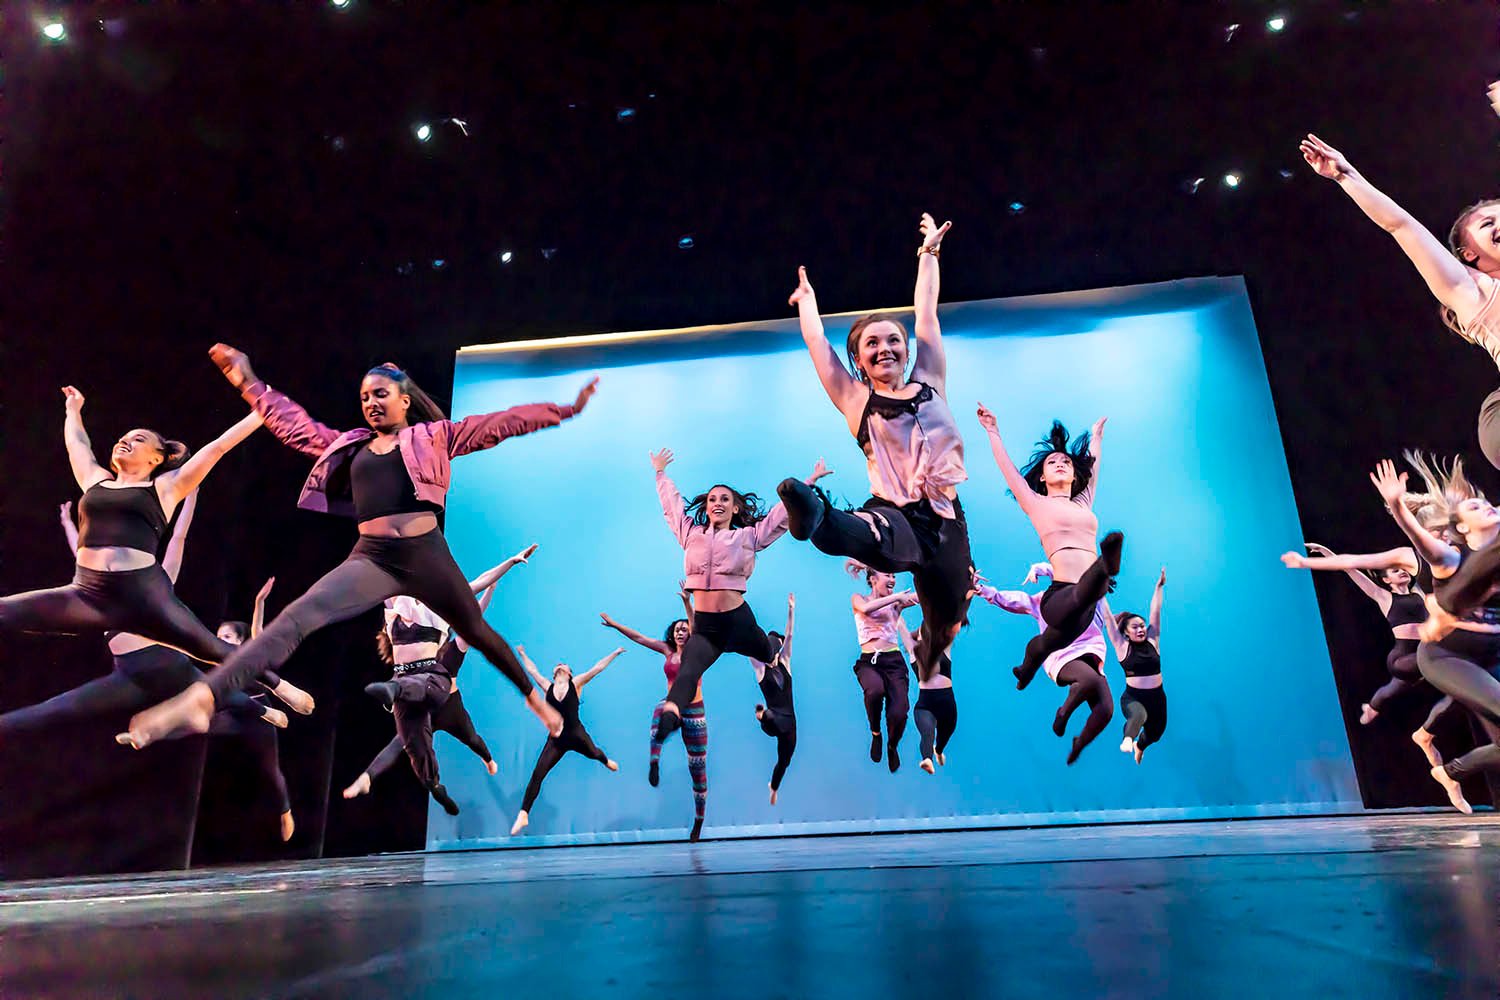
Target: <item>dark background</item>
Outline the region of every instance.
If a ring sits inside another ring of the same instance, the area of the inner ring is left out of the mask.
[[[77,494],[60,441],[62,384],[82,388],[95,446],[143,424],[199,446],[244,412],[204,352],[217,339],[245,348],[259,372],[331,424],[357,425],[356,382],[370,363],[396,359],[445,402],[456,346],[514,338],[752,320],[783,314],[798,263],[807,265],[830,312],[908,299],[919,211],[956,222],[945,248],[944,299],[955,301],[1216,274],[1247,275],[1306,535],[1340,550],[1371,551],[1400,543],[1365,474],[1404,445],[1471,454],[1481,484],[1500,485],[1475,448],[1475,412],[1497,377],[1489,358],[1444,331],[1423,285],[1392,241],[1299,160],[1297,139],[1315,130],[1442,237],[1461,207],[1494,191],[1497,123],[1483,89],[1497,73],[1495,12],[1486,4],[1101,6],[660,4],[390,5],[67,6],[64,42],[43,39],[44,8],[11,5],[6,20],[3,447],[6,463],[0,591],[61,584],[71,573],[55,510]],[[354,804],[336,796],[391,731],[358,688],[381,674],[368,640],[375,616],[315,636],[285,671],[320,700],[281,740],[299,831],[283,847],[265,791],[237,749],[192,741],[135,755],[112,744],[117,718],[0,744],[0,853],[8,876],[227,861],[416,848],[424,842],[425,797],[403,766]],[[234,452],[207,481],[178,590],[206,622],[248,617],[254,590],[273,572],[272,615],[348,551],[353,524],[294,509],[306,460],[261,434]],[[1426,703],[1358,728],[1358,706],[1382,680],[1389,635],[1375,608],[1339,575],[1318,586],[1362,790],[1369,806],[1442,803],[1409,736]],[[1244,738],[1275,739],[1276,695],[1256,687],[1256,662],[1277,655],[1276,630],[1248,592],[1237,607],[1175,607],[1222,620],[1223,659],[1168,668],[1213,671],[1245,694]],[[107,669],[101,640],[7,637],[0,662],[0,709],[37,701]],[[1214,546],[1214,538],[1184,538],[1181,559]],[[681,420],[706,419],[685,399]],[[1235,448],[1232,426],[1213,439]]]

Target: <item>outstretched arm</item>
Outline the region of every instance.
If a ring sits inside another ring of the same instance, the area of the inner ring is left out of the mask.
[[[978,419],[988,435],[993,456],[1009,489],[1025,510],[1037,496],[1009,456],[998,431],[997,419],[993,413],[981,402],[977,408]]]
[[[518,645],[514,647],[518,658],[524,667],[539,687],[545,689],[550,686],[551,681],[542,675],[526,653],[524,646]]]
[[[819,313],[815,293],[808,279],[805,267],[798,267],[798,285],[787,301],[798,308],[800,330],[821,384],[831,401],[846,416],[859,405],[865,393],[863,385],[848,372],[835,349],[827,338]]]
[[[634,629],[619,623],[606,614],[601,612],[601,621],[603,625],[614,629],[631,641],[660,654],[667,655],[670,651],[668,644],[661,640],[649,637]]]
[[[788,672],[791,673],[791,652],[794,628],[795,608],[795,594],[789,594],[787,605],[787,620],[781,654],[782,661]]]
[[[1396,473],[1393,461],[1387,459],[1380,462],[1369,477],[1384,501],[1389,512],[1403,532],[1412,542],[1418,553],[1434,569],[1434,576],[1440,579],[1451,575],[1460,562],[1458,550],[1439,539],[1423,528],[1402,501],[1406,489],[1407,473]]]
[[[941,338],[937,311],[940,285],[938,255],[943,237],[951,227],[951,221],[938,226],[930,214],[924,212],[919,223],[923,241],[918,252],[918,272],[914,297],[916,353],[914,375],[925,378],[939,394],[946,398],[946,357]]]
[[[177,581],[183,560],[186,537],[191,526],[197,503],[198,494],[196,489],[186,496],[178,513],[177,520],[162,559],[162,568],[174,585]]]
[[[266,601],[275,581],[275,576],[270,576],[257,593],[254,600],[251,623],[251,638],[257,636],[264,627]]]
[[[469,582],[470,589],[477,597],[481,592],[493,588],[494,584],[518,564],[526,564],[538,547],[535,542],[525,549],[488,570]]]
[[[1414,550],[1409,546],[1371,554],[1337,554],[1317,543],[1308,542],[1305,546],[1315,555],[1305,556],[1295,552],[1287,552],[1281,557],[1284,564],[1293,569],[1344,571],[1363,593],[1377,603],[1384,612],[1388,612],[1392,602],[1391,592],[1373,582],[1362,570],[1404,569],[1414,576],[1419,568]]]
[[[109,472],[98,464],[81,417],[85,397],[73,386],[66,386],[62,389],[65,399],[64,441],[72,473],[80,489],[85,491],[102,480],[109,478]]]
[[[1107,417],[1100,417],[1091,428],[1090,435],[1089,450],[1093,460],[1093,468],[1089,484],[1085,492],[1087,496],[1086,502],[1091,506],[1094,499],[1097,495],[1102,455],[1102,439]]]
[[[1122,661],[1128,656],[1130,651],[1129,642],[1119,630],[1113,613],[1108,604],[1107,599],[1101,599],[1099,605],[1106,633],[1118,659]]]
[[[857,612],[868,615],[892,605],[898,605],[904,608],[917,605],[918,600],[913,590],[896,591],[884,597],[867,599],[857,594],[851,595],[851,606]]]
[[[1158,640],[1158,647],[1161,633],[1161,613],[1162,609],[1165,579],[1165,570],[1163,566],[1155,585],[1148,612],[1148,636]]]
[[[686,515],[682,495],[666,471],[667,466],[675,459],[670,449],[664,449],[650,454],[650,458],[655,474],[655,481],[660,505],[665,520],[679,544],[685,547],[692,524],[691,519]]]
[[[1472,270],[1459,260],[1435,237],[1409,213],[1363,178],[1341,153],[1310,133],[1299,146],[1305,160],[1320,176],[1336,181],[1342,189],[1369,218],[1393,237],[1424,279],[1430,291],[1438,301],[1454,311],[1461,323],[1466,323],[1479,311],[1483,298]]]
[[[261,416],[268,430],[284,444],[306,455],[317,458],[340,436],[340,432],[313,419],[305,409],[284,394],[269,387],[255,375],[245,354],[230,346],[220,343],[214,345],[209,352],[210,358],[251,407]]]
[[[575,680],[575,685],[581,693],[582,689],[593,679],[612,663],[614,659],[625,651],[623,646],[615,649],[602,658],[591,668]]]
[[[157,477],[157,489],[165,506],[171,506],[196,489],[216,464],[233,448],[262,426],[263,419],[258,412],[252,411],[195,454],[180,467]]]
[[[78,531],[72,516],[72,502],[64,502],[60,507],[60,521],[71,552],[76,556],[78,547]]]
[[[595,376],[580,390],[572,404],[539,403],[516,406],[503,411],[471,416],[456,422],[440,421],[428,425],[434,430],[434,441],[443,447],[444,441],[451,459],[493,447],[505,439],[560,425],[562,421],[579,415],[596,392],[599,379]]]

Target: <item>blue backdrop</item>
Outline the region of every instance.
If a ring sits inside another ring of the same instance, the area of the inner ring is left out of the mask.
[[[1071,769],[1049,725],[1063,692],[1044,677],[1017,693],[1010,671],[1035,626],[977,601],[953,657],[960,720],[945,767],[932,777],[917,769],[916,728],[908,725],[900,773],[870,762],[861,694],[851,669],[857,648],[848,597],[857,588],[836,560],[786,536],[761,554],[747,596],[764,628],[783,628],[787,592],[799,598],[793,661],[800,743],[775,808],[766,799],[775,746],[751,715],[759,693],[747,660],[726,655],[705,676],[710,755],[707,836],[1352,811],[1358,798],[1310,575],[1285,573],[1276,556],[1302,537],[1253,320],[1242,279],[1226,278],[943,306],[951,405],[966,435],[969,481],[961,487],[976,563],[997,586],[1018,588],[1028,563],[1045,557],[1027,520],[1006,492],[973,409],[980,399],[994,409],[1011,454],[1022,460],[1056,416],[1075,433],[1109,416],[1097,509],[1102,528],[1126,531],[1125,563],[1112,605],[1144,612],[1159,567],[1168,568],[1162,655],[1171,726],[1140,767],[1119,750],[1121,714]],[[437,737],[443,779],[464,810],[452,819],[433,807],[428,824],[432,848],[681,838],[694,813],[681,738],[665,747],[660,788],[646,784],[650,712],[665,690],[661,658],[600,625],[600,611],[655,636],[677,615],[682,554],[659,512],[648,451],[670,446],[678,457],[669,470],[686,496],[721,481],[774,500],[774,484],[826,457],[835,474],[825,485],[854,504],[869,495],[862,454],[818,383],[793,319],[763,323],[464,349],[456,360],[455,417],[532,401],[570,401],[588,373],[601,375],[600,393],[580,419],[457,461],[446,529],[454,552],[470,576],[535,540],[540,551],[501,583],[488,618],[547,672],[560,659],[581,671],[618,644],[627,652],[585,691],[581,718],[621,772],[571,754],[551,773],[523,838],[506,836],[545,734],[511,689],[476,653],[461,677],[465,699],[501,770],[494,779],[449,736]],[[854,314],[826,318],[829,338],[840,345]],[[1124,682],[1112,653],[1105,669],[1116,700]]]

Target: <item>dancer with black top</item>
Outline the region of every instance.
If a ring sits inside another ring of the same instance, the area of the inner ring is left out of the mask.
[[[846,339],[847,368],[827,338],[805,267],[798,270],[799,283],[788,302],[798,308],[802,335],[820,382],[866,456],[871,496],[859,509],[847,511],[835,507],[824,492],[790,478],[777,488],[786,509],[788,530],[797,540],[808,540],[823,553],[850,558],[884,573],[910,572],[923,614],[923,629],[934,631],[932,642],[918,645],[930,655],[918,674],[931,674],[940,650],[950,647],[964,617],[972,564],[967,527],[956,487],[967,479],[962,438],[948,405],[947,364],[938,319],[940,247],[951,222],[939,226],[924,212],[919,225],[918,273],[914,298],[916,350],[910,378],[906,375],[912,347],[905,327],[896,317],[877,313],[855,321]]]
[[[935,766],[944,766],[946,762],[946,748],[955,731],[958,719],[956,702],[951,675],[950,647],[940,653],[936,671],[926,677],[918,676],[918,698],[913,710],[913,716],[919,735],[920,768],[928,774],[935,774]],[[923,660],[918,654],[917,640],[908,629],[904,621],[898,618],[896,623],[899,636],[916,671]],[[967,615],[961,624],[967,625]]]
[[[683,647],[681,667],[671,686],[656,729],[657,739],[663,740],[682,725],[682,710],[690,705],[704,673],[724,652],[736,653],[769,663],[773,655],[765,632],[759,627],[744,595],[758,553],[776,541],[786,530],[786,510],[780,502],[762,513],[759,498],[718,483],[686,503],[665,470],[675,457],[669,449],[651,454],[660,506],[667,523],[684,552],[685,589],[691,594],[694,617],[692,633]],[[820,458],[806,483],[810,484],[831,473]]]
[[[871,737],[869,752],[871,762],[880,763],[883,744],[887,747],[888,768],[893,774],[901,767],[898,746],[905,729],[909,700],[909,681],[906,662],[902,655],[899,629],[902,610],[919,604],[915,591],[895,591],[895,574],[880,572],[852,559],[845,562],[845,569],[852,576],[864,579],[870,589],[867,595],[851,594],[851,607],[861,652],[852,668],[862,691]],[[886,720],[886,738],[882,737],[881,724],[882,712]]]
[[[390,363],[370,370],[361,381],[360,399],[367,426],[342,433],[313,420],[302,407],[257,378],[243,353],[221,344],[212,349],[211,356],[281,442],[317,459],[299,498],[301,508],[355,516],[361,535],[349,557],[289,605],[263,633],[237,649],[232,659],[171,701],[140,714],[131,721],[131,741],[140,747],[180,726],[205,731],[214,704],[258,675],[285,662],[308,635],[327,625],[349,619],[401,593],[428,605],[505,675],[550,732],[560,731],[562,720],[531,685],[507,643],[486,622],[441,533],[436,518],[447,496],[452,459],[494,446],[509,437],[553,427],[581,411],[597,389],[597,379],[589,380],[571,405],[531,404],[451,422],[406,373]]]
[[[259,675],[249,690],[258,701],[261,693],[270,694],[299,714],[309,716],[315,709],[315,701],[309,693],[281,677],[277,672],[268,670]],[[268,578],[254,599],[251,622],[228,620],[221,622],[216,631],[217,637],[233,646],[241,645],[264,629],[265,604],[276,579],[272,576]]]
[[[786,631],[784,635],[773,631],[767,633],[772,642],[773,656],[770,662],[749,658],[765,702],[755,706],[755,716],[763,732],[777,740],[777,759],[769,782],[770,804],[777,805],[780,785],[796,749],[797,735],[791,671],[791,650],[795,612],[795,595],[788,594]]]
[[[1049,656],[1071,644],[1091,625],[1098,602],[1108,593],[1120,569],[1124,537],[1120,532],[1109,532],[1095,548],[1099,522],[1092,509],[1097,490],[1105,417],[1098,418],[1089,433],[1069,443],[1067,429],[1057,420],[1023,469],[1018,470],[1002,442],[995,415],[981,402],[977,414],[989,437],[992,453],[1011,494],[1033,524],[1053,572],[1053,580],[1041,600],[1040,610],[1047,627],[1027,644],[1022,663],[1014,669],[1018,689],[1026,688]]]
[[[1126,718],[1120,751],[1133,754],[1137,764],[1141,763],[1145,749],[1160,740],[1167,726],[1167,701],[1162,682],[1160,658],[1161,618],[1165,577],[1164,567],[1155,585],[1148,612],[1149,621],[1131,612],[1111,613],[1107,599],[1101,602],[1105,626],[1126,678],[1126,687],[1121,696],[1120,707]]]
[[[80,522],[74,582],[66,586],[0,597],[0,635],[21,631],[38,633],[127,632],[179,650],[197,660],[217,664],[232,648],[215,637],[174,594],[172,583],[156,560],[172,516],[180,502],[195,491],[219,460],[261,425],[261,418],[252,412],[191,457],[186,446],[149,429],[134,429],[122,436],[111,451],[109,471],[98,464],[82,421],[83,394],[69,385],[62,390],[65,400],[64,439],[72,472],[83,494],[79,507]],[[176,725],[166,725],[159,736],[176,730]],[[208,715],[203,715],[198,732],[207,727]]]
[[[574,752],[599,762],[613,772],[618,772],[618,764],[607,756],[594,742],[579,719],[579,706],[582,690],[616,658],[624,652],[624,647],[614,649],[587,671],[575,679],[569,665],[559,662],[555,667],[550,681],[539,672],[522,647],[517,645],[516,650],[520,659],[537,684],[545,688],[548,701],[564,720],[561,732],[549,735],[540,754],[524,794],[522,805],[510,832],[514,837],[529,825],[529,812],[534,805],[546,777],[567,752]]]

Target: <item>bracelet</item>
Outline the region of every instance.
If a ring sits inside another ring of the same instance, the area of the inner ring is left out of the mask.
[[[940,257],[940,250],[941,244],[937,244],[930,246],[922,245],[917,252],[918,257],[924,254],[931,254],[935,259]]]

